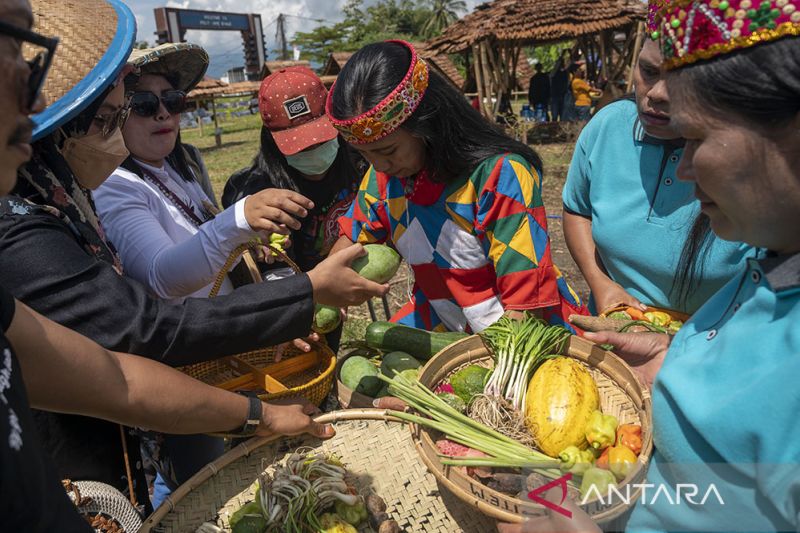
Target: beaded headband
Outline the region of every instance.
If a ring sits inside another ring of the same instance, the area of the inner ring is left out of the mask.
[[[427,64],[423,59],[419,58],[415,49],[410,43],[400,40],[390,40],[386,43],[397,43],[406,47],[411,53],[411,61],[408,71],[397,87],[377,105],[372,109],[356,117],[344,120],[337,120],[332,113],[332,98],[336,88],[336,83],[332,86],[327,98],[326,107],[326,113],[334,127],[339,131],[347,142],[354,144],[365,144],[374,142],[389,135],[398,129],[415,111],[421,102],[429,83],[429,73]]]
[[[659,11],[660,30],[653,32],[650,37],[660,39],[666,68],[671,69],[728,53],[790,36],[800,36],[800,0],[673,0]]]

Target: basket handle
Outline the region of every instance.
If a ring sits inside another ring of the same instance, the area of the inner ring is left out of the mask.
[[[251,241],[237,246],[229,255],[216,277],[213,285],[208,297],[212,298],[218,295],[220,289],[229,271],[241,256],[246,265],[254,283],[261,283],[263,280],[251,250],[254,245]],[[290,259],[287,255],[270,244],[263,245],[279,257],[279,259],[286,263],[292,268],[295,273],[301,273],[302,271],[296,263]]]

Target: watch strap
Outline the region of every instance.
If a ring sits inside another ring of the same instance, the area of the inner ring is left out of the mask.
[[[248,414],[244,424],[238,433],[241,436],[249,436],[255,434],[261,423],[262,407],[262,402],[258,397],[252,396],[248,396],[249,403]]]

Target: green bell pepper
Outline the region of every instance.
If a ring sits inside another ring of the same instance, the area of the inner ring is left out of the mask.
[[[584,472],[580,488],[582,496],[586,497],[593,486],[595,487],[595,491],[605,498],[608,493],[608,487],[612,485],[616,485],[616,479],[613,473],[607,470],[592,467]]]
[[[594,449],[598,450],[603,449],[614,444],[616,437],[616,430],[618,423],[617,418],[612,415],[604,415],[600,410],[595,410],[590,416],[585,432],[586,439]]]

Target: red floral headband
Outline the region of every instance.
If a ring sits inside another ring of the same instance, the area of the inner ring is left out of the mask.
[[[800,36],[800,0],[671,0],[657,9],[657,21],[660,27],[651,34],[652,38],[660,40],[667,69],[672,69],[701,60],[711,59],[720,55],[790,36]]]
[[[419,58],[415,49],[410,43],[400,40],[390,40],[386,43],[399,43],[411,51],[411,61],[408,71],[397,87],[376,106],[372,109],[356,117],[344,120],[337,120],[332,113],[332,98],[336,87],[336,83],[332,86],[327,98],[326,107],[326,113],[334,127],[341,133],[347,142],[354,144],[365,144],[373,142],[385,137],[397,130],[415,111],[421,102],[429,83],[429,73],[427,64],[423,59]]]

